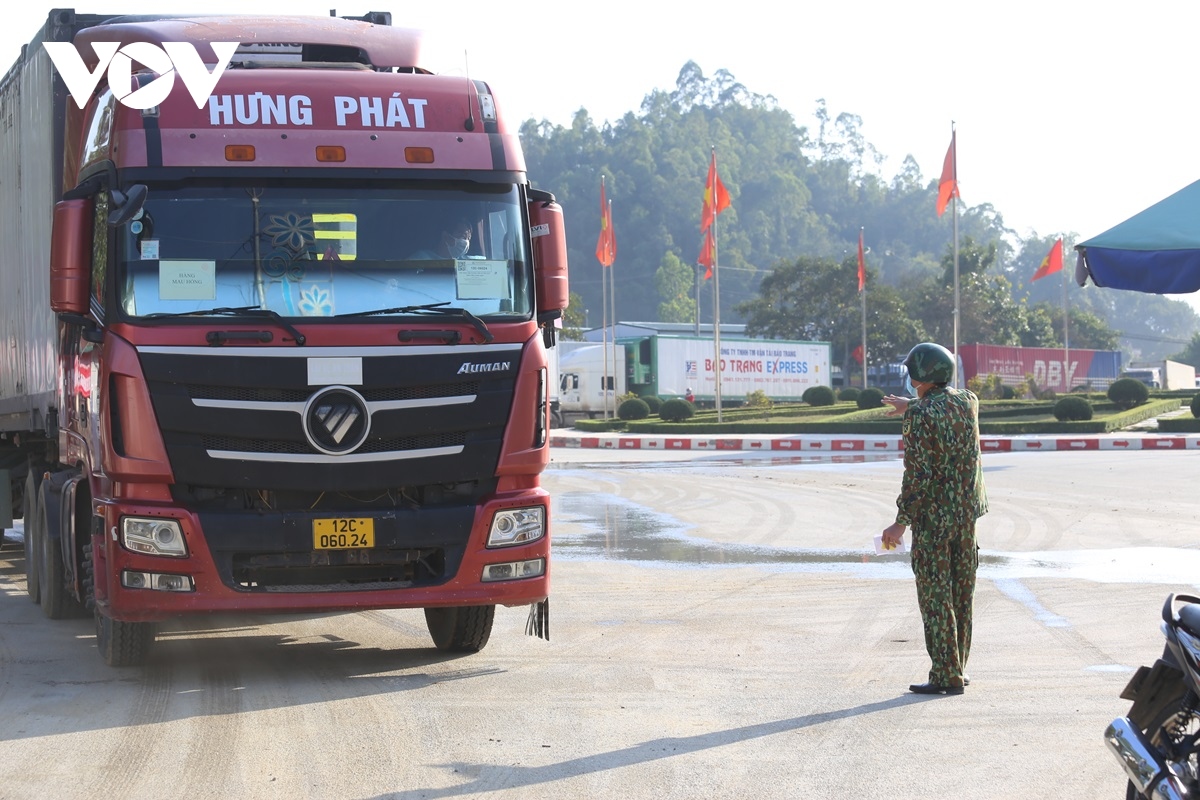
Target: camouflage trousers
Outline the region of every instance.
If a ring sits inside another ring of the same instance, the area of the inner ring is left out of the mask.
[[[926,648],[932,663],[929,675],[929,682],[942,686],[961,685],[970,651],[972,628],[972,608],[978,562],[978,551],[974,520],[957,526],[953,531],[923,528],[918,523],[913,525],[911,562],[916,581],[917,596],[923,623]]]

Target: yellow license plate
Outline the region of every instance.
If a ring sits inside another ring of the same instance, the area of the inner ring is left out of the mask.
[[[333,518],[313,520],[313,548],[319,550],[373,548],[375,543],[373,519],[367,518]]]

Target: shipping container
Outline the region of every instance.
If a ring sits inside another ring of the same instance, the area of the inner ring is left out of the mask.
[[[991,375],[998,375],[1003,385],[1014,386],[1031,376],[1038,389],[1065,393],[1081,387],[1103,391],[1121,374],[1121,354],[1117,351],[1101,351],[1085,349],[1039,348],[978,344],[961,345],[959,356],[962,366],[962,374],[958,382],[963,387],[974,377],[986,378]]]

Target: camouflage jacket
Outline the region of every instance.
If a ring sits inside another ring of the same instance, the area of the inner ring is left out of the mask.
[[[896,521],[901,524],[944,529],[976,519],[986,513],[988,506],[982,471],[978,423],[978,398],[971,391],[935,387],[922,398],[908,403],[903,419],[904,471]]]

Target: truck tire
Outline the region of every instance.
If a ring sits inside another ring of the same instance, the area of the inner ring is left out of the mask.
[[[26,572],[27,593],[30,600],[35,603],[40,602],[40,556],[35,533],[39,516],[38,491],[38,483],[35,477],[35,470],[31,464],[25,483],[23,502],[25,572]]]
[[[493,624],[495,609],[494,604],[483,606],[426,608],[424,611],[429,632],[437,649],[446,652],[479,652],[489,640]]]
[[[59,540],[50,538],[48,530],[48,520],[45,507],[45,499],[39,496],[35,547],[39,551],[40,601],[43,612],[49,619],[62,619],[81,615],[82,610],[75,598],[69,593],[66,585],[64,564]]]
[[[85,602],[94,615],[97,645],[101,655],[107,665],[119,667],[126,666],[138,666],[144,663],[153,643],[156,631],[154,623],[135,623],[115,621],[101,613],[95,598],[95,578],[93,552],[91,546],[85,549],[83,562]]]
[[[145,663],[155,636],[154,623],[142,622],[123,622],[114,620],[103,614],[97,608],[95,615],[97,645],[103,659],[108,666],[116,667],[139,666]]]

